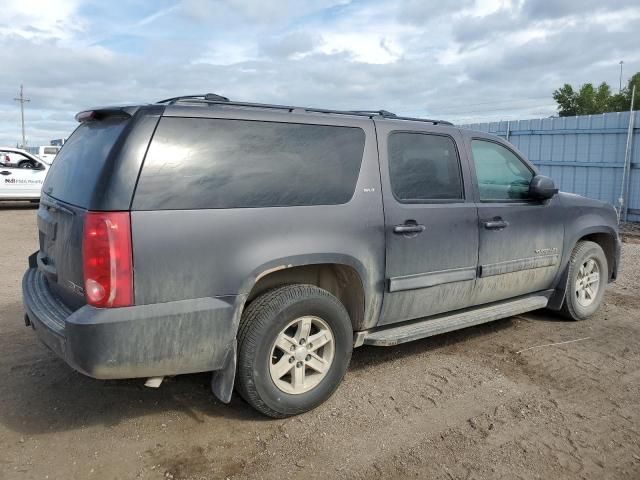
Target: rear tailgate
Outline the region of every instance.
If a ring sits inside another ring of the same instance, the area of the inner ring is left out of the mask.
[[[77,128],[60,151],[45,180],[38,215],[39,243],[40,247],[37,257],[37,268],[46,276],[50,288],[61,297],[68,306],[75,309],[85,304],[83,279],[82,242],[85,215],[93,203],[95,193],[105,181],[105,176],[113,170],[109,163],[115,161],[114,157],[111,153],[130,120],[126,117],[116,117],[83,123]]]
[[[37,267],[46,277],[51,289],[61,297],[65,303],[74,310],[85,303],[83,288],[82,249],[82,237],[85,209],[61,202],[51,197],[42,195],[37,218],[39,233],[39,241],[40,249],[37,255]]]

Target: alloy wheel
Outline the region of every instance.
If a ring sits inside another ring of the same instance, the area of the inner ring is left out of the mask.
[[[324,320],[315,316],[305,316],[296,319],[289,323],[278,335],[271,349],[270,364],[269,370],[272,380],[278,389],[289,394],[301,394],[309,391],[318,385],[327,374],[333,362],[335,350],[335,339],[330,327]]]
[[[581,306],[586,307],[590,306],[595,300],[598,292],[600,281],[600,270],[597,262],[592,258],[588,258],[583,262],[578,271],[575,284],[575,294],[578,302]]]

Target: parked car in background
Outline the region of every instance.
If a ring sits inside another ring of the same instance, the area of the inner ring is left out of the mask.
[[[42,186],[46,175],[50,166],[48,163],[24,150],[8,147],[0,147],[0,200],[30,200],[35,201],[39,200]]]
[[[154,104],[94,109],[76,115],[81,123],[63,147],[46,180],[38,213],[39,251],[30,256],[23,282],[25,321],[48,346],[76,370],[99,379],[150,377],[212,371],[212,391],[228,403],[234,384],[243,399],[265,415],[283,417],[307,411],[323,402],[336,390],[348,367],[354,346],[390,346],[543,308],[558,310],[570,320],[584,320],[597,311],[608,283],[617,277],[620,251],[616,211],[604,202],[558,192],[550,178],[544,176],[509,143],[494,135],[458,128],[445,121],[400,117],[385,111],[341,111],[236,102],[211,94],[195,97],[178,97]]]
[[[47,162],[33,154],[25,150],[16,148],[6,147],[0,147],[0,166],[27,168],[37,168],[39,163],[46,163],[50,165],[50,162]]]
[[[27,147],[27,151],[43,160],[50,165],[52,164],[55,158],[61,147],[53,145],[43,146]]]

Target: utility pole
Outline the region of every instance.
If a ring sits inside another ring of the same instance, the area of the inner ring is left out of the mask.
[[[623,66],[624,62],[622,60],[618,63],[620,64],[620,68],[619,85],[619,93],[621,93],[622,85]]]
[[[25,149],[26,145],[25,129],[24,116],[24,104],[30,101],[30,99],[25,98],[23,94],[23,86],[21,83],[20,88],[20,93],[18,98],[14,98],[14,101],[20,102],[21,112],[21,116],[22,138],[22,144],[21,148]]]

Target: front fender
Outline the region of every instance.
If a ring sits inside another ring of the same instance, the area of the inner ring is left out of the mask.
[[[550,297],[548,307],[553,310],[559,310],[564,302],[567,280],[569,261],[573,250],[576,244],[582,239],[591,235],[598,234],[604,234],[609,236],[613,239],[615,247],[614,256],[614,261],[611,267],[611,280],[616,278],[619,266],[620,250],[620,244],[618,236],[617,227],[609,224],[593,224],[599,221],[602,222],[603,218],[596,213],[592,213],[579,217],[573,222],[565,227],[565,238],[563,248],[563,253],[558,274],[554,282],[554,294]]]

